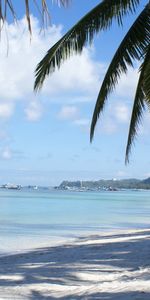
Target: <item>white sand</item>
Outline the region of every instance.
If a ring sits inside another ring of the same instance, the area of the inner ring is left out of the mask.
[[[150,299],[150,230],[137,230],[135,231],[125,231],[117,233],[90,236],[81,238],[71,243],[67,244],[39,249],[25,253],[0,257],[0,299],[17,299],[21,300],[34,299],[66,299],[85,299],[90,300],[97,299],[130,300],[128,299],[141,300]]]

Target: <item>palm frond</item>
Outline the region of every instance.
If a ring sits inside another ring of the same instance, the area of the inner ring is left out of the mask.
[[[86,43],[91,43],[95,34],[99,32],[100,30],[104,30],[108,29],[111,25],[113,20],[116,19],[119,25],[122,24],[123,15],[124,16],[130,12],[133,13],[141,0],[104,0],[94,8],[88,13],[59,40],[52,48],[48,50],[47,54],[45,56],[38,65],[35,72],[36,81],[35,79],[34,89],[37,90],[41,88],[46,76],[53,72],[56,68],[60,68],[61,64],[74,53],[81,53]]]
[[[32,30],[31,26],[30,11],[30,3],[33,2],[34,2],[36,10],[37,10],[40,15],[42,22],[43,26],[45,26],[45,24],[44,20],[50,19],[49,4],[48,5],[49,1],[47,0],[39,0],[41,1],[33,0],[23,0],[22,2],[21,0],[23,6],[25,3],[25,13],[27,21],[28,27],[28,29],[31,35]],[[2,29],[4,22],[7,21],[7,12],[9,11],[15,22],[17,19],[16,14],[17,16],[17,10],[14,3],[16,1],[8,0],[0,0],[0,19],[1,25],[0,29]],[[66,6],[67,6],[70,0],[55,0],[56,3],[61,5],[65,7]]]
[[[144,76],[143,83],[143,88],[145,96],[146,102],[150,109],[150,47],[149,45],[146,56],[147,58],[147,63],[146,63]]]
[[[145,109],[144,94],[142,84],[143,74],[141,71],[141,76],[140,76],[137,88],[135,97],[134,102],[132,113],[129,130],[127,145],[126,149],[125,160],[126,165],[129,161],[129,157],[131,150],[132,145],[138,130],[139,124],[140,124],[142,119],[143,113]]]
[[[150,80],[148,85],[147,84],[147,80],[149,80],[150,78],[150,47],[149,47],[146,53],[144,61],[141,66],[140,69],[140,75],[136,91],[133,108],[131,118],[129,130],[128,139],[127,143],[125,159],[125,163],[128,163],[129,161],[129,156],[131,151],[131,147],[135,138],[135,137],[137,134],[138,126],[141,122],[143,114],[145,107],[146,102],[150,108],[150,99],[148,95],[146,96],[144,89],[145,85],[146,87],[148,86],[148,90],[150,90],[149,86],[150,84]],[[147,73],[148,71],[148,75],[147,77]],[[149,68],[149,72],[148,70]]]
[[[94,134],[95,127],[100,114],[104,107],[106,101],[109,95],[114,89],[119,79],[122,74],[127,72],[128,66],[133,66],[133,60],[135,59],[140,60],[143,54],[144,50],[149,44],[150,17],[148,5],[147,5],[138,17],[131,27],[126,35],[122,41],[113,58],[106,73],[105,77],[101,86],[100,90],[95,107],[93,115],[91,124],[90,139],[92,141]]]
[[[12,2],[9,0],[3,0],[5,1],[0,1],[0,21],[2,25],[1,24],[1,28],[3,24],[7,18],[7,14],[8,8],[10,12],[13,17],[14,20],[16,20],[16,15]]]
[[[59,5],[61,5],[65,7],[68,6],[68,5],[70,1],[71,0],[55,0],[55,2]]]
[[[29,4],[29,0],[25,0],[26,11],[26,15],[28,27],[28,29],[31,35],[31,26],[30,13]]]

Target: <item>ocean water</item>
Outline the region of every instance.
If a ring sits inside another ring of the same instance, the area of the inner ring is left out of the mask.
[[[80,192],[58,191],[48,191],[32,190],[28,191],[20,190],[1,190],[0,191],[0,256],[9,252],[14,252],[37,247],[43,247],[47,245],[51,245],[80,236],[92,234],[121,229],[128,229],[150,228],[150,191],[140,191],[94,192]]]

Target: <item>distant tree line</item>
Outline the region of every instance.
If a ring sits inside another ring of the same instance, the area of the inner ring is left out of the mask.
[[[78,189],[82,188],[91,189],[97,189],[110,188],[110,187],[118,189],[150,189],[150,178],[148,178],[144,180],[135,179],[131,179],[115,180],[114,179],[110,180],[103,180],[103,179],[96,181],[64,181],[60,184],[58,188],[61,189],[74,188],[78,188]]]

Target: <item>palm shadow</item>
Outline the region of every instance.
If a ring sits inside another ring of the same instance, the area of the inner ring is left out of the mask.
[[[150,299],[150,293],[142,290],[137,291],[131,290],[126,292],[122,291],[118,292],[107,291],[106,293],[102,292],[96,292],[88,287],[96,285],[100,286],[106,283],[110,284],[115,276],[117,276],[117,280],[128,285],[128,283],[135,279],[149,283],[150,279],[149,265],[150,257],[150,231],[145,230],[141,232],[127,234],[121,233],[117,235],[108,235],[101,237],[101,243],[99,243],[99,236],[95,235],[90,237],[90,245],[88,242],[88,238],[84,237],[78,239],[72,244],[68,244],[59,246],[43,248],[21,254],[17,254],[4,257],[0,257],[0,289],[5,288],[26,287],[27,284],[30,289],[30,296],[26,299],[65,299],[63,300],[72,299],[109,299],[113,300],[120,299],[140,299],[145,300]],[[70,287],[70,292],[67,297],[60,294],[60,298],[52,293],[53,286],[57,285],[62,288]],[[46,289],[43,293],[38,289],[42,284],[46,285]],[[72,288],[76,287],[77,292],[74,297]],[[85,287],[84,293],[80,292],[80,287]],[[141,234],[143,238],[140,238]],[[35,285],[37,288],[33,288]]]

